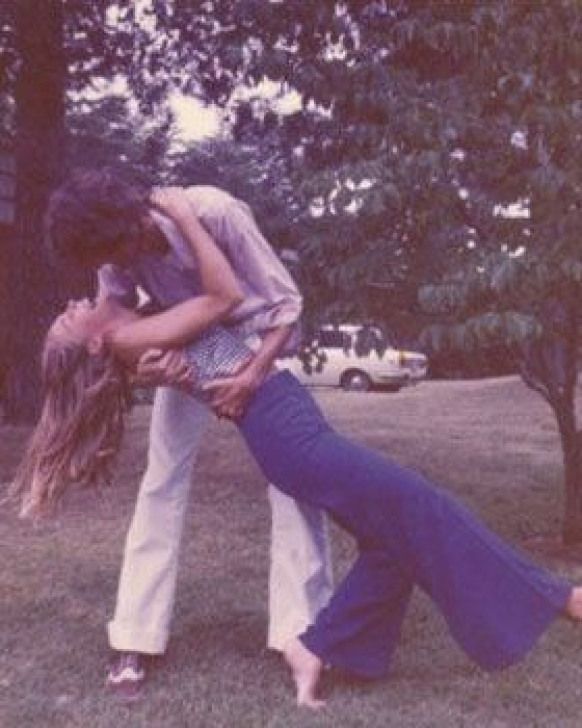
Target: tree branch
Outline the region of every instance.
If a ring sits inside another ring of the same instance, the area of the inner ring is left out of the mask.
[[[555,404],[547,387],[543,385],[541,381],[537,380],[528,370],[525,362],[522,360],[519,364],[519,371],[523,381],[528,387],[542,396],[554,410],[555,408]]]

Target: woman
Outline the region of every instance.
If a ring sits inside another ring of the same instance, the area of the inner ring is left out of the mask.
[[[322,665],[328,663],[369,678],[386,674],[412,588],[418,584],[429,594],[441,610],[454,637],[470,657],[487,670],[504,667],[524,656],[557,615],[582,620],[582,590],[540,569],[510,549],[449,496],[422,477],[333,432],[307,391],[287,372],[272,373],[257,391],[244,413],[236,423],[264,474],[284,492],[328,511],[356,539],[360,552],[354,567],[311,627],[288,644],[285,654],[296,683],[298,703],[316,708],[322,704],[315,695]],[[72,302],[48,332],[43,356],[44,408],[15,485],[24,494],[23,512],[30,515],[44,510],[73,480],[91,484],[107,473],[120,443],[128,389],[127,376],[148,348],[182,347],[189,370],[184,387],[194,396],[206,397],[210,380],[234,374],[245,366],[251,354],[244,344],[216,323],[240,300],[240,291],[227,262],[200,224],[192,230],[191,214],[178,192],[156,194],[153,203],[179,223],[189,215],[189,241],[198,260],[204,294],[144,320],[110,300]]]

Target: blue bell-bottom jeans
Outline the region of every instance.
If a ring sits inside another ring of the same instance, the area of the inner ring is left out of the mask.
[[[248,446],[267,478],[287,494],[325,510],[356,539],[360,553],[353,567],[316,620],[300,637],[304,644],[325,662],[365,677],[381,677],[387,672],[413,586],[417,585],[429,594],[444,616],[452,635],[471,658],[487,670],[499,669],[520,659],[564,609],[573,587],[567,582],[540,568],[507,545],[448,494],[422,476],[400,466],[372,450],[342,437],[330,427],[310,394],[286,371],[267,379],[253,399],[239,425]]]

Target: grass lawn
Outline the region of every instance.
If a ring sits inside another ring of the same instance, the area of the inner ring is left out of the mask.
[[[582,627],[560,622],[550,630],[523,664],[492,676],[471,665],[451,640],[441,619],[423,594],[415,594],[390,679],[372,684],[358,684],[329,676],[324,687],[330,704],[316,716],[295,708],[288,674],[278,657],[265,651],[269,515],[261,477],[231,425],[215,422],[201,452],[186,526],[172,640],[166,656],[154,664],[146,694],[139,703],[125,707],[109,700],[103,692],[104,666],[108,655],[104,627],[113,607],[122,546],[145,457],[149,408],[141,405],[134,410],[115,488],[104,501],[84,492],[73,497],[58,519],[33,530],[5,509],[0,513],[0,724],[1,728],[146,726],[156,728],[221,726],[287,728],[311,726],[373,727],[472,726],[581,726],[582,700]],[[446,485],[502,535],[568,576],[582,580],[582,563],[574,554],[552,553],[547,540],[559,532],[561,504],[559,443],[550,409],[515,378],[473,382],[431,382],[398,394],[319,391],[316,396],[338,428]],[[10,480],[26,435],[25,429],[2,427],[0,441],[0,483]],[[354,556],[350,539],[334,529],[333,537],[338,576]]]

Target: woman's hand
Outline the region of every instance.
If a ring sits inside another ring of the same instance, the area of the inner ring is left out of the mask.
[[[182,224],[187,221],[190,224],[197,219],[190,202],[187,193],[183,188],[177,187],[166,187],[162,188],[154,188],[150,196],[150,201],[153,207],[178,223]]]
[[[193,369],[188,363],[183,350],[179,349],[171,349],[165,352],[160,349],[148,349],[140,358],[137,364],[135,373],[132,379],[132,384],[139,386],[181,386],[189,384],[193,375]]]

